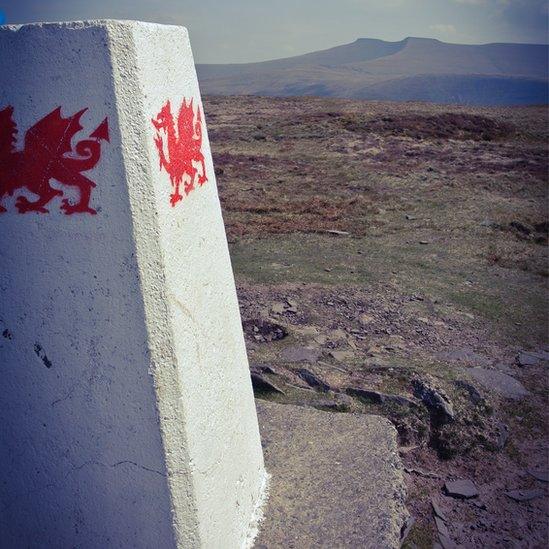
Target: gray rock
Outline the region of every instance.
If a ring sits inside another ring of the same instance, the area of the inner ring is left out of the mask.
[[[291,362],[302,362],[315,363],[320,359],[322,352],[319,348],[315,348],[296,346],[291,346],[284,349],[281,354],[281,358],[286,361]]]
[[[251,377],[252,385],[255,393],[271,393],[286,394],[283,390],[261,373],[257,371],[251,371]]]
[[[529,469],[527,472],[532,476],[538,480],[544,482],[549,482],[549,471],[547,470],[539,470]]]
[[[314,388],[316,388],[324,392],[330,391],[330,386],[326,383],[318,376],[314,373],[307,369],[302,368],[297,371],[300,378],[304,380],[307,384]]]
[[[488,389],[496,392],[508,398],[515,399],[520,399],[530,394],[522,384],[522,383],[510,376],[497,370],[478,368],[470,368],[472,369],[465,370],[467,374],[480,383]]]
[[[444,488],[447,495],[458,498],[465,499],[473,498],[478,496],[478,491],[474,483],[467,479],[460,479],[453,481],[447,481]]]
[[[419,406],[416,402],[404,396],[387,394],[373,390],[349,387],[345,391],[347,394],[373,404],[393,404],[410,408]]]
[[[431,386],[422,380],[418,379],[411,380],[414,391],[414,395],[421,400],[430,412],[432,416],[436,419],[438,423],[448,423],[454,421],[455,417],[452,404],[446,395]]]
[[[355,354],[350,351],[341,351],[333,350],[329,352],[329,354],[332,358],[338,362],[344,362],[353,358]]]
[[[439,542],[443,549],[456,549],[457,545],[448,537],[442,534],[439,534]]]
[[[435,500],[431,500],[432,510],[433,508],[434,515],[446,522],[448,520],[447,519],[440,506]]]
[[[540,361],[539,357],[534,356],[529,353],[525,352],[521,352],[517,357],[517,361],[518,365],[523,367],[528,366],[533,366],[537,365]]]
[[[256,341],[264,343],[285,338],[289,334],[286,328],[269,320],[261,319],[251,319],[243,322],[244,333],[249,337],[253,337]]]
[[[434,517],[434,518],[437,529],[439,533],[440,534],[448,538],[449,538],[449,534],[448,530],[444,521],[437,516]]]
[[[383,398],[382,394],[376,391],[359,388],[350,387],[345,390],[346,393],[351,396],[356,397],[367,402],[377,404],[383,404]]]
[[[444,360],[463,363],[472,364],[480,366],[489,366],[492,362],[490,359],[477,353],[469,348],[460,348],[438,354],[438,357]]]
[[[289,405],[282,405],[264,401],[256,401],[266,469],[272,474],[269,489],[269,496],[265,509],[265,517],[256,543],[256,547],[333,547],[380,548],[399,547],[401,527],[408,515],[405,506],[405,485],[403,472],[397,449],[397,433],[389,421],[381,417],[362,414],[337,414]]]
[[[335,399],[314,399],[306,401],[296,402],[296,405],[301,405],[306,406],[320,410],[332,412],[348,412],[352,405],[352,403],[346,402],[339,398]],[[340,396],[346,396],[344,395],[337,395]]]
[[[274,314],[283,314],[285,311],[287,307],[284,303],[277,302],[272,305],[271,310]]]
[[[476,388],[475,386],[468,382],[462,380],[458,380],[454,382],[456,386],[464,390],[467,394],[472,404],[476,405],[484,401],[482,396]]]
[[[497,438],[496,442],[498,450],[502,450],[505,446],[509,438],[509,429],[507,425],[501,422],[496,425],[497,433]]]
[[[535,366],[543,362],[549,361],[549,352],[545,350],[537,352],[533,351],[522,351],[518,354],[517,358],[517,362],[519,366]]]
[[[517,490],[505,492],[505,495],[517,502],[522,502],[527,501],[544,496],[546,491],[539,489],[533,489],[531,490]]]
[[[501,362],[496,362],[494,366],[494,369],[512,376],[516,374],[516,365],[511,363]]]
[[[255,364],[250,364],[250,370],[253,372],[262,374],[264,373],[271,374],[277,375],[279,372],[270,365],[266,364],[261,364],[253,363]]]

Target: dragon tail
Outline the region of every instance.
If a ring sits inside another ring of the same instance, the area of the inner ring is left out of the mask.
[[[68,168],[80,172],[90,170],[96,165],[100,158],[102,140],[109,142],[110,140],[108,121],[105,117],[105,120],[90,134],[90,138],[78,142],[75,147],[75,152],[81,158],[63,158],[63,165]]]

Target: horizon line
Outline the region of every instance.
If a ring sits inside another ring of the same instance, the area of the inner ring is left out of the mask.
[[[307,55],[326,51],[340,47],[351,45],[361,40],[369,40],[383,42],[390,44],[398,44],[412,39],[419,40],[428,40],[450,45],[465,46],[476,46],[505,45],[540,46],[549,47],[549,40],[547,43],[533,42],[509,42],[499,41],[497,42],[471,43],[447,42],[436,38],[421,36],[408,36],[400,40],[386,40],[378,38],[363,37],[357,38],[353,41],[335,45],[325,48],[283,57],[270,58],[256,61],[222,62],[223,63],[207,62],[198,62],[197,65],[243,65],[264,63],[272,61],[278,61],[290,59]]]

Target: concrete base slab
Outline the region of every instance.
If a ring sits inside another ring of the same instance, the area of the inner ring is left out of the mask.
[[[356,547],[377,549],[399,547],[400,529],[407,515],[405,507],[405,487],[402,466],[398,455],[395,429],[386,419],[376,416],[330,413],[308,408],[256,401],[267,470],[271,476],[269,499],[255,548],[293,548],[300,549],[324,547],[329,548]]]

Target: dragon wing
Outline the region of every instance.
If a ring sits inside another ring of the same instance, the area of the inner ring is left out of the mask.
[[[52,157],[60,157],[72,151],[72,145],[71,143],[73,136],[81,130],[80,119],[82,115],[87,109],[82,110],[67,118],[63,118],[61,114],[61,107],[58,107],[40,120],[27,131],[25,137],[25,149],[31,152],[39,153],[43,154],[45,148]]]
[[[7,156],[15,150],[15,144],[16,140],[17,128],[15,121],[13,119],[13,113],[14,109],[12,106],[8,106],[1,110],[0,111],[0,158]]]
[[[195,133],[197,137],[197,140],[199,148],[201,148],[202,142],[202,119],[201,108],[198,104],[197,111],[195,129]]]
[[[192,98],[188,105],[186,99],[184,99],[179,111],[177,123],[178,125],[178,134],[179,140],[185,143],[191,139],[194,132],[193,127],[194,111]]]

